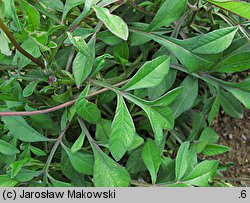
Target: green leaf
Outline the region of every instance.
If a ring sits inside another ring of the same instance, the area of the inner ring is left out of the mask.
[[[47,7],[51,9],[52,9],[62,12],[63,10],[64,5],[63,4],[61,0],[52,0],[54,1],[48,0],[41,0],[39,1]]]
[[[190,143],[189,142],[185,142],[183,143],[182,143],[179,149],[176,157],[175,168],[176,181],[180,180],[184,175],[186,171],[188,166],[187,159],[187,154],[189,147]]]
[[[73,7],[84,4],[84,1],[82,0],[66,0],[66,1],[65,5],[63,9],[63,13],[62,20],[64,21],[68,13]]]
[[[46,156],[47,154],[42,150],[36,147],[32,146],[29,147],[29,148],[32,152],[33,153],[38,156]]]
[[[134,137],[133,141],[129,148],[128,147],[128,151],[131,151],[139,147],[140,146],[144,143],[144,139],[138,135],[136,134]]]
[[[0,29],[0,44],[1,44],[0,48],[0,52],[5,55],[8,56],[10,56],[12,53],[9,47],[9,45],[5,35],[3,31]]]
[[[160,84],[166,77],[168,73],[169,69],[170,58],[169,56],[165,56],[163,55],[151,61],[145,63],[139,70],[123,88],[123,89],[127,90],[131,90],[135,89],[152,87]]]
[[[97,187],[127,187],[130,183],[131,179],[129,174],[125,168],[121,166],[104,153],[94,142],[89,136],[88,138],[91,144],[92,148],[94,152],[95,161],[94,164],[94,170],[93,174],[94,184]]]
[[[186,8],[187,2],[187,0],[176,0],[174,1],[170,0],[166,0],[162,5],[158,11],[150,24],[148,28],[148,31],[156,30],[162,26],[170,26],[172,23],[176,21],[183,15]]]
[[[97,123],[98,123],[101,118],[101,113],[97,106],[93,103],[88,101],[85,99],[81,99],[81,100],[77,102],[76,107],[77,114],[82,117],[82,118],[90,123],[96,124]]]
[[[250,57],[249,59],[250,51],[245,50],[247,51],[243,51],[224,57],[223,58],[214,68],[209,71],[211,72],[230,73],[233,73],[248,70],[250,69]]]
[[[141,155],[145,165],[149,171],[151,176],[152,182],[152,184],[154,184],[156,183],[157,175],[161,162],[161,153],[159,149],[154,141],[150,139],[147,139],[147,140],[144,146],[143,145],[142,153]]]
[[[212,156],[222,154],[230,150],[230,148],[225,146],[214,144],[209,144],[202,150],[202,154],[206,155],[207,156]]]
[[[72,153],[71,150],[64,146],[63,147],[63,148],[66,152],[73,167],[76,171],[82,174],[88,175],[92,175],[93,174],[93,170],[94,160],[93,155],[85,153],[80,152]]]
[[[208,186],[208,184],[212,177],[215,173],[218,166],[218,161],[210,161],[206,160],[198,164],[188,176],[186,176],[183,180],[184,183],[197,186],[203,187]]]
[[[71,152],[74,153],[78,152],[82,147],[84,140],[85,136],[85,132],[83,130],[82,132],[78,138],[74,143],[71,148]]]
[[[18,183],[18,181],[12,179],[7,175],[0,175],[0,187],[13,187],[17,185]]]
[[[155,41],[167,48],[173,55],[177,57],[182,64],[187,68],[189,72],[193,72],[199,70],[206,70],[213,66],[213,62],[207,60],[193,53],[186,48],[176,43],[176,40],[173,40],[170,38],[160,36],[150,33],[148,33],[141,31],[133,29],[130,29],[131,32],[134,32],[138,34],[138,35],[145,36],[149,37],[150,39]]]
[[[5,11],[4,2],[2,1],[0,1],[0,19],[4,19],[5,17]]]
[[[229,87],[224,87],[224,88],[236,97],[246,108],[250,109],[250,89],[249,91],[245,91],[244,89]],[[239,114],[238,115],[241,119],[242,115],[242,111],[237,104],[237,109]],[[236,105],[236,103],[237,102],[232,102],[235,103],[235,104]],[[235,109],[236,107],[235,105]]]
[[[178,98],[181,94],[183,91],[184,87],[178,87],[168,92],[161,97],[153,101],[148,102],[149,105],[152,106],[166,106],[170,104],[176,100],[176,98]]]
[[[198,54],[216,54],[220,53],[229,47],[232,42],[235,35],[238,30],[238,27],[228,27],[230,28],[225,28],[217,30],[214,31],[207,34],[206,34],[199,39],[195,42],[192,48],[192,52]]]
[[[250,4],[244,1],[224,0],[226,1],[218,0],[206,0],[210,3],[224,10],[229,11],[233,13],[242,17],[250,20]]]
[[[145,111],[147,115],[153,130],[155,138],[157,143],[160,144],[163,138],[163,129],[169,129],[167,130],[173,129],[174,125],[174,119],[172,110],[168,107],[167,106],[163,107],[159,106],[160,107],[154,106],[152,107],[148,105],[146,101],[128,93],[124,94],[124,96],[129,100],[134,103],[140,107]]]
[[[102,21],[109,30],[111,32],[117,36],[123,39],[123,40],[127,40],[128,38],[128,27],[126,23],[119,17],[115,15],[109,13],[109,10],[106,8],[101,8],[97,6],[94,5],[93,8],[96,13],[97,17]]]
[[[87,57],[83,54],[80,51],[76,56],[73,62],[73,72],[76,84],[78,88],[79,88],[84,80],[88,77],[91,72],[93,64],[93,58],[91,57]]]
[[[72,184],[60,181],[59,181],[55,179],[49,175],[48,176],[48,177],[51,182],[54,188],[55,187],[73,187],[73,185]]]
[[[12,135],[18,139],[23,141],[26,142],[38,142],[49,141],[51,140],[42,135],[30,126],[28,124],[22,117],[18,116],[10,117],[4,116],[3,115],[2,120],[5,124],[9,130],[11,135]],[[18,125],[18,129],[17,127]]]
[[[14,155],[20,153],[20,151],[15,147],[11,144],[10,144],[3,140],[0,140],[0,153],[7,155]]]
[[[198,141],[197,146],[197,152],[199,153],[205,148],[207,144],[212,144],[217,142],[219,138],[218,134],[212,129],[208,127],[203,130],[201,135]]]
[[[192,48],[192,52],[198,54],[215,54],[220,53],[229,47],[232,42],[235,35],[238,29],[238,27],[228,27],[230,28],[225,28],[216,30],[207,34],[206,34],[197,40],[194,44]]]
[[[142,147],[140,147],[131,152],[131,154],[130,154],[126,164],[126,167],[130,173],[135,174],[139,172],[147,170],[146,169],[146,168],[141,156]]]
[[[26,40],[22,43],[21,47],[26,51],[33,56],[37,58],[39,58],[41,55],[39,48],[39,46],[30,38]],[[31,60],[26,57],[20,53],[18,51],[16,54],[17,58],[21,58],[20,59],[18,62],[18,66],[20,70],[30,63],[31,63]]]
[[[40,15],[38,11],[30,4],[25,1],[22,0],[21,2],[21,6],[23,9],[25,14],[25,18],[29,25],[28,28],[32,31],[33,31],[37,28],[40,23]]]
[[[95,136],[97,140],[101,141],[109,139],[111,132],[111,128],[112,122],[109,120],[104,119],[100,119],[100,120],[96,125],[96,129]]]
[[[243,109],[239,101],[230,93],[226,92],[222,90],[220,90],[221,104],[222,107],[226,114],[227,114],[232,117],[237,118],[243,118]]]
[[[68,37],[73,45],[74,45],[79,52],[87,57],[91,57],[90,58],[92,57],[91,54],[90,50],[88,46],[84,40],[81,36],[73,36],[73,34],[69,32],[67,32]]]
[[[112,125],[111,131],[111,135],[109,141],[109,148],[112,155],[116,160],[117,161],[119,161],[123,156],[126,152],[132,143],[135,135],[135,129],[133,121],[131,116],[126,106],[125,102],[123,98],[120,94],[117,94],[117,107],[115,116]]]
[[[218,94],[215,99],[212,106],[208,116],[209,125],[211,125],[213,121],[216,116],[216,115],[219,111],[220,106],[221,102],[221,99],[219,94]]]
[[[183,90],[181,94],[170,106],[172,109],[176,118],[180,116],[183,113],[189,110],[193,105],[195,100],[198,95],[198,81],[197,79],[190,76],[189,76],[184,79],[184,80],[180,85],[180,87],[183,87]]]
[[[28,97],[32,95],[36,87],[39,82],[40,81],[35,81],[30,83],[24,88],[23,93],[23,97]]]

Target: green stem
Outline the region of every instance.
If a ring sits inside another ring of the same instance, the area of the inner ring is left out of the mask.
[[[62,140],[62,139],[70,125],[70,122],[68,122],[66,126],[57,139],[57,140],[54,145],[50,153],[45,165],[44,170],[44,175],[43,180],[46,184],[48,182],[47,178],[48,176],[49,168],[53,158],[58,147]]]

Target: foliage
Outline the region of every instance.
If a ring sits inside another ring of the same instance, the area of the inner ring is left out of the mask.
[[[226,166],[209,157],[227,152],[230,147],[218,145],[219,136],[212,128],[212,124],[220,109],[233,118],[243,118],[243,105],[250,110],[250,76],[238,79],[236,74],[250,69],[249,19],[249,3],[240,1],[198,0],[164,0],[143,1],[93,0],[39,0],[0,0],[0,155],[0,186],[152,186],[226,186],[220,173]]]

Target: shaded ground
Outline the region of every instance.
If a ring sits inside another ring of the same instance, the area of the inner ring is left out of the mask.
[[[231,151],[225,154],[221,155],[215,158],[220,159],[223,163],[232,162],[236,165],[230,167],[224,174],[225,177],[228,178],[228,182],[234,185],[243,186],[250,186],[250,180],[241,180],[245,178],[250,178],[250,111],[245,111],[244,119],[233,119],[226,115],[222,112],[218,116],[213,125],[213,129],[220,135],[220,144],[232,147],[231,148]]]

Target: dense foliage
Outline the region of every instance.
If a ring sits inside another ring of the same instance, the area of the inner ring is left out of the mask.
[[[219,136],[211,127],[220,109],[233,118],[243,118],[244,107],[250,110],[250,79],[247,72],[242,72],[250,69],[250,52],[249,35],[250,4],[242,1],[225,0],[155,0],[151,1],[85,0],[0,0],[0,186],[148,186],[152,185],[165,186],[229,186],[223,179],[222,171],[226,170],[230,164],[223,164],[212,156],[227,152],[231,147],[217,144]],[[237,73],[244,73],[240,78]]]

